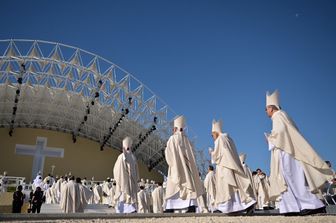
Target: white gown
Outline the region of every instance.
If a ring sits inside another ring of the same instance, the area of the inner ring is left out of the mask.
[[[197,206],[197,200],[195,199],[190,199],[182,200],[179,195],[179,192],[177,192],[174,196],[169,199],[166,200],[166,209],[186,209],[191,206]]]
[[[217,205],[216,209],[221,211],[223,213],[230,213],[244,210],[257,202],[254,200],[251,201],[245,204],[246,203],[241,202],[238,192],[235,192],[233,197],[228,201],[224,203],[221,203]]]
[[[118,202],[117,203],[117,207],[115,209],[117,214],[118,213],[132,213],[136,212],[137,208],[136,208],[135,204],[129,204],[124,202],[122,196],[123,198],[123,192],[120,197]]]
[[[324,205],[320,199],[315,194],[311,193],[308,186],[305,178],[304,171],[299,162],[291,156],[285,152],[281,150],[280,153],[280,167],[285,180],[287,184],[287,191],[281,194],[281,200],[279,203],[279,209],[280,213],[299,212],[304,209],[315,209],[323,207]]]

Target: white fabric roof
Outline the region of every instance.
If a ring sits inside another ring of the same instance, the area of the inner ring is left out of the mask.
[[[163,152],[172,127],[171,123],[176,114],[146,86],[126,71],[109,61],[89,52],[73,47],[62,44],[35,40],[0,40],[0,127],[13,129],[21,127],[49,129],[71,133],[85,137],[103,144],[104,138],[120,117],[122,109],[128,108],[130,112],[123,121],[106,144],[114,148],[120,149],[122,139],[127,135],[132,137],[136,144],[139,140],[139,134],[143,136],[154,123],[152,118],[157,117],[156,130],[144,141],[136,152],[136,157],[146,163],[157,163],[154,168],[164,173],[167,173],[167,165],[163,158]],[[87,114],[87,121],[82,125],[83,119]],[[127,103],[130,96],[132,100],[132,104]],[[99,97],[95,98],[95,92],[99,92]],[[22,84],[17,83],[22,76]],[[16,111],[13,115],[13,107],[16,107]],[[21,90],[18,96],[16,91]],[[86,114],[89,107],[90,113]],[[90,102],[95,101],[93,106]],[[100,148],[96,148],[99,153]]]

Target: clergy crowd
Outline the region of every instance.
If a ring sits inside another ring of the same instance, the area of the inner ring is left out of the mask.
[[[269,178],[260,168],[253,172],[247,166],[245,153],[239,156],[234,141],[228,133],[224,133],[222,129],[222,122],[213,120],[211,133],[214,140],[214,148],[209,149],[211,162],[217,167],[209,166],[209,172],[202,185],[199,178],[192,146],[184,132],[185,120],[182,115],[174,120],[174,132],[168,141],[165,153],[169,168],[168,172],[165,202],[165,212],[194,212],[198,210],[229,214],[241,214],[252,215],[255,209],[268,209],[277,208],[282,215],[305,215],[321,213],[325,213],[325,203],[323,198],[324,188],[331,184],[335,184],[335,174],[330,165],[321,158],[302,135],[292,119],[281,109],[278,90],[271,94],[267,93],[265,110],[266,114],[272,121],[272,130],[265,134],[271,156],[271,165]],[[206,193],[206,199],[203,198]]]
[[[55,179],[50,174],[46,177],[43,180],[40,172],[34,180],[32,184],[32,189],[30,201],[32,205],[32,211],[34,214],[34,203],[33,203],[35,191],[42,191],[41,201],[38,206],[37,213],[40,213],[42,203],[51,204],[59,204],[64,213],[79,213],[84,212],[85,207],[89,204],[102,204],[111,208],[111,212],[115,212],[120,213],[124,211],[131,210],[134,212],[145,213],[163,213],[163,188],[161,182],[157,183],[148,179],[142,179],[138,182],[136,184],[137,191],[135,200],[137,209],[133,210],[129,207],[125,206],[125,210],[119,212],[119,196],[120,190],[117,190],[116,180],[108,177],[104,182],[90,181],[85,178],[82,179],[71,175],[70,173]]]
[[[272,121],[272,131],[265,134],[271,156],[271,165],[269,178],[259,169],[252,173],[245,162],[246,154],[238,155],[234,141],[228,133],[223,133],[221,121],[212,121],[212,136],[214,140],[214,148],[209,149],[212,163],[216,165],[216,171],[211,165],[204,182],[205,192],[198,177],[192,146],[184,132],[185,121],[183,116],[178,117],[174,123],[174,133],[168,141],[166,151],[166,159],[169,167],[166,194],[166,211],[171,212],[181,211],[195,212],[195,204],[202,208],[202,202],[197,202],[202,194],[206,193],[207,210],[212,212],[230,214],[241,214],[252,215],[255,209],[261,209],[278,208],[280,213],[286,215],[305,215],[321,213],[325,213],[325,204],[322,197],[323,189],[330,184],[335,184],[335,173],[328,164],[315,151],[302,135],[292,119],[281,109],[278,90],[270,94],[266,93],[266,114]]]
[[[246,162],[247,155],[242,153],[238,155],[238,150],[232,137],[223,131],[223,125],[221,121],[213,121],[211,133],[214,141],[214,148],[208,148],[212,163],[203,182],[200,177],[195,158],[194,148],[184,131],[186,124],[184,116],[179,116],[174,120],[173,135],[168,139],[165,151],[165,158],[168,165],[168,171],[166,181],[156,183],[152,181],[140,179],[136,156],[131,151],[133,139],[127,136],[122,142],[122,153],[118,156],[113,169],[113,179],[108,179],[101,184],[88,185],[86,180],[69,176],[54,180],[50,175],[43,180],[41,176],[37,176],[33,184],[34,190],[39,188],[44,192],[46,203],[59,203],[65,213],[78,212],[84,212],[86,204],[105,204],[114,209],[115,213],[222,213],[230,215],[240,214],[251,215],[258,209],[279,209],[280,214],[289,215],[306,215],[320,213],[325,213],[326,202],[323,198],[324,189],[329,185],[336,184],[335,173],[331,168],[330,163],[325,163],[300,132],[295,123],[281,107],[279,100],[279,92],[275,90],[272,94],[266,93],[266,115],[272,120],[272,130],[265,134],[271,159],[270,175],[268,177],[260,168],[252,172]]]

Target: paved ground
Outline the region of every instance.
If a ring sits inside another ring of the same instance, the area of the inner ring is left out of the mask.
[[[209,222],[248,223],[270,222],[271,223],[314,223],[319,222],[323,223],[336,222],[336,206],[327,206],[327,214],[310,216],[287,217],[279,215],[278,210],[262,211],[257,211],[254,216],[247,217],[245,216],[226,216],[223,214],[196,214],[192,213],[180,214],[115,214],[111,209],[104,205],[88,205],[84,213],[68,214],[64,214],[59,207],[59,205],[46,205],[42,206],[41,214],[9,214],[0,214],[0,221],[5,222],[38,222],[45,223],[49,222],[62,223],[60,222],[68,223],[92,222],[97,223],[112,222],[135,223],[141,222],[160,223],[198,223]]]
[[[130,214],[126,215],[120,214],[91,214],[86,213],[82,214],[7,214],[0,214],[0,221],[9,222],[38,222],[42,223],[51,222],[59,223],[64,222],[74,223],[87,222],[101,223],[110,222],[133,223],[145,222],[156,223],[200,223],[207,222],[213,223],[217,222],[238,223],[257,223],[261,222],[280,223],[336,223],[336,216],[332,215],[307,216],[301,217],[268,216],[250,216],[252,217],[240,216],[230,217],[219,214]]]

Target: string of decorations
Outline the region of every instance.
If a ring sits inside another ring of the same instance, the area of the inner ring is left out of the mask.
[[[100,146],[100,151],[103,151],[104,149],[104,147],[114,133],[121,124],[123,120],[129,112],[129,110],[128,108],[124,109],[123,107],[121,115],[117,122],[112,126],[109,129],[109,130],[108,134],[103,137],[103,141]],[[130,106],[132,105],[132,97],[129,97],[128,100],[129,107]]]
[[[164,151],[165,149],[164,147],[161,151],[162,153],[162,157],[161,157],[155,161],[153,163],[150,159],[149,161],[148,170],[150,171],[158,165],[163,161],[165,160],[165,155]]]
[[[86,106],[85,114],[81,122],[76,130],[72,132],[72,137],[73,143],[76,143],[77,139],[76,138],[79,133],[80,132],[87,121],[90,114],[91,107],[92,108],[95,104],[95,100],[100,97],[99,91],[102,86],[103,83],[102,80],[99,80],[98,83],[96,90],[91,100]]]
[[[133,146],[132,150],[133,154],[141,145],[156,129],[157,119],[157,117],[154,117],[154,123],[148,131],[143,135],[140,133],[138,139],[139,137],[139,142],[135,145]]]
[[[12,109],[13,109],[12,114],[9,131],[9,136],[11,136],[12,137],[14,129],[14,126],[18,104],[21,92],[21,86],[23,82],[23,76],[26,71],[26,68],[24,63],[22,63],[20,68],[20,72],[19,76],[17,80],[18,85],[15,93],[16,93],[14,101],[14,105]]]

